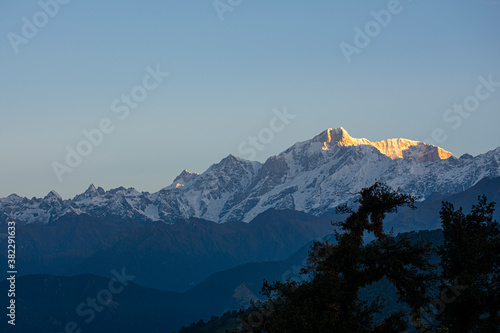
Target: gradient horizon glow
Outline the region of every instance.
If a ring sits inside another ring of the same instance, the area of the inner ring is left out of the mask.
[[[247,159],[238,147],[268,127],[273,135],[252,158],[263,161],[300,141],[308,140],[328,128],[343,127],[354,137],[377,141],[397,137],[426,141],[434,135],[443,139],[434,143],[457,156],[467,153],[478,155],[500,146],[500,88],[486,81],[500,82],[500,5],[498,1],[478,0],[413,1],[409,0],[358,1],[236,0],[198,1],[61,1],[44,23],[43,8],[57,0],[25,1],[2,0],[0,4],[0,154],[0,198],[13,193],[26,197],[43,196],[53,189],[67,199],[83,191],[92,183],[107,190],[121,186],[152,192],[169,185],[183,169],[200,173],[229,154]],[[82,132],[98,128],[104,119],[112,120],[100,142],[60,183],[52,168],[53,161],[64,162],[67,146],[74,148],[86,138]],[[23,37],[23,25],[38,19],[39,30],[13,49],[12,33]],[[286,124],[272,120],[284,109],[295,117]],[[340,46],[347,44],[357,49],[348,62]],[[396,10],[386,22],[380,13],[396,6]],[[132,93],[141,100],[126,102],[123,97]],[[152,74],[156,69],[169,74],[158,78]],[[359,30],[369,37],[357,37]]]

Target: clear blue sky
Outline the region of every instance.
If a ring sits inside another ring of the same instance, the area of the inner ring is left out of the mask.
[[[377,29],[371,11],[387,10],[391,1],[350,1],[244,0],[219,16],[211,0],[139,1],[71,1],[61,4],[53,17],[42,13],[40,4],[33,0],[0,0],[0,198],[14,193],[24,196],[43,196],[53,189],[66,198],[84,191],[91,182],[106,189],[122,186],[153,192],[169,184],[184,169],[200,173],[230,153],[245,158],[238,146],[269,127],[277,109],[296,115],[254,158],[262,161],[299,141],[308,139],[328,128],[343,126],[353,137],[365,137],[373,141],[397,137],[419,140],[428,139],[435,128],[441,128],[446,138],[438,145],[458,156],[466,152],[476,155],[500,146],[500,86],[485,99],[486,88],[479,89],[483,99],[467,119],[453,111],[447,114],[449,121],[443,119],[447,109],[475,94],[479,75],[500,83],[500,3],[487,0],[402,1],[386,26],[372,31],[369,45],[358,48],[348,64],[340,46],[342,42],[355,46],[355,27]],[[113,127],[71,173],[64,173],[60,183],[53,169],[53,162],[65,163],[67,145],[74,149],[85,137],[81,130],[93,130],[105,118],[111,119]],[[122,120],[110,107],[113,102],[142,84],[148,65],[153,71],[157,67],[170,74]],[[26,22],[40,26],[36,35],[25,26]]]

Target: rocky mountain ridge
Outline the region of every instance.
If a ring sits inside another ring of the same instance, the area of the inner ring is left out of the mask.
[[[433,193],[457,193],[465,190],[487,177],[494,178],[500,176],[500,147],[496,149],[474,157],[466,154],[459,158],[438,147],[421,142],[404,139],[391,139],[378,142],[353,138],[344,129],[340,127],[324,131],[310,140],[297,143],[277,156],[270,157],[263,163],[246,160],[230,155],[200,174],[192,173],[185,170],[168,186],[155,193],[141,192],[134,189],[121,187],[107,191],[92,185],[83,193],[65,201],[54,190],[43,198],[23,198],[13,194],[0,200],[0,222],[14,220],[20,223],[48,223],[67,213],[84,213],[94,216],[112,215],[144,221],[163,221],[169,223],[181,219],[195,217],[217,222],[249,221],[269,208],[280,209],[290,209],[320,215],[331,212],[339,205],[353,200],[357,191],[378,181],[384,182],[393,187],[398,188],[423,200]]]

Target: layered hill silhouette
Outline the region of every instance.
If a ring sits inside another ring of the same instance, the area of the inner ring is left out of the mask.
[[[331,222],[343,220],[344,215],[326,215],[318,217],[301,212],[286,210],[267,210],[249,223],[225,223],[221,224],[194,218],[171,224],[156,222],[148,224],[118,217],[94,217],[86,215],[67,215],[47,225],[17,225],[18,259],[21,274],[38,274],[69,275],[90,273],[107,277],[111,276],[110,270],[126,267],[137,275],[137,284],[162,290],[184,291],[196,285],[213,273],[232,268],[245,263],[283,260],[310,241],[320,239],[334,230]],[[450,201],[457,206],[470,207],[470,202],[475,202],[478,195],[486,194],[490,201],[500,202],[500,178],[491,179],[485,178],[476,185],[463,192],[451,195],[433,194],[428,199],[417,203],[417,210],[402,209],[396,214],[388,215],[385,224],[388,230],[392,229],[396,232],[406,232],[414,230],[435,229],[440,227],[439,212],[443,200]],[[0,255],[6,260],[6,237],[0,238]],[[500,210],[496,210],[496,217],[500,220]]]
[[[101,332],[177,332],[180,328],[200,319],[208,320],[214,315],[220,315],[227,311],[238,310],[240,306],[246,306],[251,298],[255,299],[262,296],[258,294],[264,279],[271,281],[280,281],[285,278],[299,278],[296,273],[289,274],[303,264],[311,244],[307,244],[285,260],[246,264],[213,274],[195,287],[183,293],[162,291],[143,287],[135,283],[136,278],[128,269],[124,272],[134,278],[121,289],[117,281],[112,287],[120,292],[110,293],[111,297],[100,304],[98,295],[105,294],[110,288],[110,278],[88,274],[66,277],[41,274],[20,277],[17,281],[17,311],[16,330],[23,332],[64,332],[66,324],[71,323],[83,331]],[[362,296],[371,300],[371,295],[383,288],[388,291],[385,295],[388,299],[387,306],[389,310],[397,306],[395,292],[389,283],[385,283],[366,289]],[[436,246],[442,242],[442,233],[438,230],[410,234],[412,239],[423,239],[433,241]],[[5,333],[10,328],[5,320],[0,325]],[[1,281],[0,288],[6,289],[8,281]],[[96,308],[90,305],[89,300],[95,299]],[[116,270],[121,274],[121,269]]]
[[[93,217],[86,215],[67,215],[47,225],[18,225],[17,230],[17,262],[20,274],[29,274],[42,273],[64,275],[91,273],[104,276],[111,276],[110,270],[125,267],[138,276],[136,282],[144,286],[165,290],[178,291],[186,290],[195,285],[212,273],[252,261],[282,260],[313,239],[319,239],[332,232],[333,228],[328,217],[317,217],[300,212],[268,210],[258,216],[250,223],[233,223],[221,224],[194,218],[187,220],[180,220],[174,224],[159,222],[144,224],[128,219],[116,217]],[[1,238],[0,243],[0,254],[6,259],[6,238]]]

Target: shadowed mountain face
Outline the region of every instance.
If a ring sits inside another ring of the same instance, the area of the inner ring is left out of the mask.
[[[3,332],[128,332],[170,332],[186,321],[191,320],[188,304],[178,294],[158,291],[141,287],[129,281],[124,285],[118,281],[113,281],[110,286],[111,279],[93,275],[82,275],[71,277],[59,277],[48,275],[32,275],[18,278],[16,282],[16,327],[9,325],[6,320],[2,320],[0,326]],[[1,281],[0,286],[8,289],[7,281]],[[2,302],[8,301],[6,294],[2,297]]]
[[[199,219],[180,220],[174,224],[159,222],[147,224],[118,217],[93,217],[85,215],[67,215],[52,223],[45,225],[18,225],[17,232],[18,243],[17,258],[21,274],[33,274],[40,273],[64,275],[89,273],[111,277],[110,270],[117,267],[126,267],[137,276],[136,282],[144,286],[173,291],[184,291],[195,285],[213,273],[250,262],[259,262],[284,259],[309,241],[320,238],[334,231],[331,222],[342,220],[343,216],[326,215],[321,218],[295,211],[267,210],[249,223],[237,222],[220,224]],[[439,212],[442,200],[450,201],[457,206],[470,207],[476,200],[477,195],[486,194],[489,200],[500,202],[500,178],[486,179],[465,191],[452,195],[433,194],[427,200],[417,203],[418,209],[413,211],[402,207],[398,214],[388,215],[385,227],[400,232],[440,228]],[[0,238],[0,255],[6,259],[5,238]],[[496,209],[497,219],[500,219],[500,210]]]
[[[84,215],[67,215],[52,223],[45,225],[17,225],[17,258],[20,274],[46,273],[63,275],[87,273],[110,276],[110,268],[125,267],[137,276],[136,282],[144,286],[165,290],[181,291],[189,288],[215,272],[253,261],[281,260],[287,257],[309,241],[323,237],[333,231],[329,217],[320,218],[300,212],[268,210],[249,223],[238,222],[221,224],[194,218],[187,220],[180,220],[174,224],[159,222],[146,225],[131,220],[114,217],[101,218]],[[6,258],[6,238],[1,238],[0,243],[2,257]]]
[[[392,214],[388,215],[385,225],[387,229],[393,228],[396,233],[401,232],[406,232],[412,230],[430,230],[440,228],[441,224],[439,212],[442,206],[442,201],[447,201],[453,203],[456,208],[463,207],[465,213],[469,213],[472,205],[477,203],[477,197],[481,195],[486,195],[489,202],[493,201],[497,203],[497,207],[493,216],[500,221],[500,207],[498,207],[500,203],[500,178],[485,178],[474,186],[462,192],[454,194],[445,194],[435,193],[431,195],[425,200],[416,204],[417,210],[412,210],[405,207],[401,208],[397,214]]]
[[[487,177],[500,177],[500,147],[487,153],[474,157],[467,155],[457,158],[440,148],[421,142],[398,138],[374,142],[364,139],[353,138],[342,128],[326,130],[310,140],[297,143],[277,156],[272,156],[263,163],[244,160],[230,155],[200,174],[183,171],[172,184],[155,193],[140,192],[132,188],[126,189],[122,187],[107,191],[92,185],[85,192],[65,201],[53,191],[43,198],[22,198],[14,194],[0,200],[0,223],[13,219],[19,224],[51,222],[68,213],[96,216],[117,216],[147,223],[158,221],[171,222],[194,217],[216,222],[247,222],[268,209],[287,209],[301,211],[317,216],[332,212],[335,207],[353,200],[353,194],[378,180],[424,200],[434,193],[451,194],[462,192]]]
[[[332,232],[333,228],[330,223],[330,219],[321,219],[301,213],[290,211],[276,211],[270,210],[260,215],[250,223],[238,223],[216,224],[212,222],[196,219],[180,221],[172,226],[159,222],[127,235],[110,248],[96,253],[77,266],[68,271],[72,274],[86,272],[107,276],[109,272],[109,267],[126,267],[137,274],[137,283],[142,285],[159,289],[181,291],[195,285],[212,273],[248,262],[257,261],[277,260],[285,258],[312,239],[317,239]]]
[[[111,278],[87,274],[68,277],[60,277],[49,275],[33,275],[20,277],[17,281],[16,310],[18,314],[16,321],[16,332],[65,332],[65,326],[69,323],[83,332],[172,332],[201,319],[207,320],[213,315],[220,315],[224,312],[248,305],[249,300],[262,297],[259,293],[264,279],[271,281],[282,281],[287,278],[299,280],[298,270],[303,264],[311,244],[307,244],[285,260],[259,263],[249,263],[213,274],[195,287],[184,293],[175,293],[140,287],[136,282],[137,277],[127,268],[116,267]],[[391,312],[398,308],[395,288],[386,281],[363,291],[362,296],[369,301],[382,290],[387,301],[387,311]],[[434,242],[435,246],[442,243],[442,232],[437,230],[409,234],[412,240],[422,239]],[[4,319],[0,325],[2,332],[9,332],[11,328]],[[1,281],[0,288],[8,290],[8,281]],[[6,302],[6,294],[1,298]]]
[[[240,222],[219,224],[198,219],[179,221],[174,224],[156,223],[146,224],[117,217],[100,218],[83,215],[68,215],[48,225],[19,225],[17,237],[18,268],[22,274],[56,272],[86,274],[69,277],[60,277],[44,275],[18,276],[16,287],[17,332],[65,332],[64,326],[69,322],[84,331],[101,332],[115,331],[126,332],[148,331],[153,332],[171,332],[200,319],[205,319],[248,304],[249,300],[258,298],[263,279],[272,281],[290,278],[300,280],[299,269],[304,263],[311,241],[329,234],[334,230],[329,221],[341,220],[342,216],[315,217],[301,212],[269,210],[247,223]],[[500,201],[500,178],[483,180],[466,191],[451,195],[434,194],[418,205],[417,211],[400,210],[399,214],[387,216],[386,227],[414,230],[439,226],[438,214],[442,200],[451,201],[456,207],[463,206],[467,211],[478,195],[487,194],[489,201]],[[381,291],[388,300],[387,309],[393,310],[398,307],[393,286],[385,282],[363,291],[366,300]],[[424,231],[410,234],[412,238],[424,237],[438,245],[443,241],[440,231]],[[119,276],[133,277],[122,290],[114,280],[120,281]],[[97,303],[98,310],[93,310],[88,301],[100,298],[104,304]],[[5,237],[0,242],[1,254],[5,261]],[[144,288],[145,286],[184,292],[170,292]],[[7,281],[2,281],[0,287],[7,290]],[[3,331],[7,331],[6,320],[1,323]],[[110,289],[121,292],[109,293]]]

